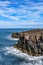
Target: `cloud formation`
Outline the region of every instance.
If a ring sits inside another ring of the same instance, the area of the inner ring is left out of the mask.
[[[43,0],[32,0],[34,1],[30,0],[24,0],[20,1],[22,0],[18,0],[14,1],[16,0],[12,1],[14,0],[9,1],[9,0],[8,1],[4,1],[4,0],[3,1],[1,0],[0,3],[0,29],[2,27],[6,27],[4,28],[9,27],[15,27],[13,28],[17,27],[15,28],[19,27],[22,28],[20,27],[24,28],[24,27],[28,28],[32,27],[30,28],[39,27],[43,28]]]

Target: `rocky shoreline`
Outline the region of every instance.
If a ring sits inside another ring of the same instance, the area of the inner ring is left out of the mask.
[[[33,29],[35,30],[31,30],[23,32],[17,32],[12,34],[12,37],[15,38],[19,38],[19,39],[16,45],[13,46],[16,48],[17,48],[23,52],[33,56],[41,56],[42,55],[43,57],[43,29]]]

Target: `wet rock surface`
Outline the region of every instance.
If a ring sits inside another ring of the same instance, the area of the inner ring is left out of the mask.
[[[43,29],[33,29],[35,30],[31,30],[24,32],[13,33],[12,36],[12,37],[16,38],[20,38],[19,39],[17,43],[14,47],[15,47],[22,51],[23,52],[27,53],[31,55],[36,56],[43,55]]]

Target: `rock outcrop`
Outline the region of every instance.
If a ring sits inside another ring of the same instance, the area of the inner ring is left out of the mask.
[[[43,29],[35,29],[33,30],[28,31],[24,32],[14,33],[13,32],[12,37],[16,38],[20,38],[19,39],[17,43],[14,47],[15,47],[22,51],[23,52],[27,53],[31,55],[36,56],[43,55]]]

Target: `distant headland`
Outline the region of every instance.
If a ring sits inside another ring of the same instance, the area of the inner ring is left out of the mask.
[[[18,42],[16,42],[18,43],[14,45],[14,47],[22,51],[23,52],[33,56],[41,56],[42,55],[43,57],[43,29],[35,29],[31,30],[23,32],[16,32],[12,34],[12,37],[15,38],[19,38]]]

